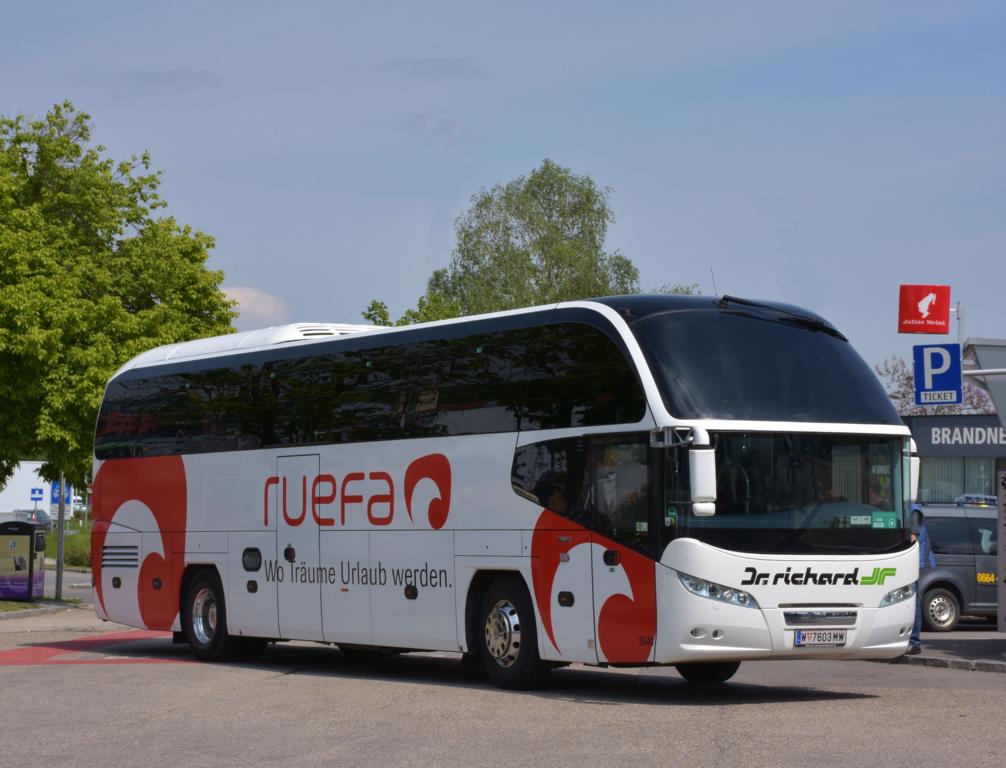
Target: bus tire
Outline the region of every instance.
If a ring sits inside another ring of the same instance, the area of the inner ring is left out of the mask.
[[[240,655],[241,647],[240,638],[235,638],[228,633],[224,595],[219,577],[214,569],[204,569],[197,572],[189,582],[181,616],[181,621],[186,638],[196,657],[204,661],[224,661],[234,659]]]
[[[714,662],[701,662],[683,663],[675,665],[677,672],[688,682],[695,685],[715,685],[724,683],[734,675],[740,666],[740,662],[718,661]]]
[[[496,577],[483,596],[479,625],[479,652],[486,672],[491,681],[501,688],[513,690],[526,690],[540,687],[550,667],[539,657],[535,616],[529,595],[523,581],[514,575]]]
[[[479,677],[483,677],[485,673],[485,669],[480,654],[469,652],[462,654],[460,662],[462,670],[466,674]]]

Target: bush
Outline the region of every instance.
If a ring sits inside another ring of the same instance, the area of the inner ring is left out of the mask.
[[[70,533],[64,537],[64,565],[75,567],[91,567],[91,527],[89,526],[80,532]],[[57,552],[57,534],[54,532],[47,535],[46,542],[46,557],[55,559]]]

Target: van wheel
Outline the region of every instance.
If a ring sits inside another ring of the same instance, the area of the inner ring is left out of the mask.
[[[226,612],[223,590],[216,570],[204,569],[195,574],[189,583],[183,607],[181,618],[184,633],[197,658],[206,661],[225,661],[238,657],[241,651],[240,638],[231,637],[227,631]]]
[[[537,630],[533,606],[523,581],[514,575],[496,578],[483,596],[479,624],[480,638],[479,647],[483,665],[491,681],[503,689],[524,690],[540,687],[550,667],[540,659],[537,644]]]
[[[683,663],[675,665],[677,672],[690,683],[696,685],[715,685],[724,683],[736,673],[740,665],[740,661],[734,662],[718,661],[720,662],[703,662]]]
[[[941,588],[930,589],[925,593],[923,605],[923,618],[926,629],[933,631],[951,631],[957,626],[960,616],[960,607],[956,596],[948,590]]]

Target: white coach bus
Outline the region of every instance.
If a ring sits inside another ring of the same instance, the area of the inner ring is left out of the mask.
[[[204,660],[255,654],[270,641],[295,639],[335,644],[347,649],[446,650],[480,657],[491,680],[506,688],[534,687],[551,667],[573,662],[597,665],[673,665],[690,682],[724,682],[746,659],[894,657],[905,651],[913,621],[917,554],[909,536],[910,436],[873,373],[834,326],[800,307],[727,297],[634,296],[597,299],[393,329],[358,326],[288,326],[160,347],[127,362],[107,385],[95,436],[93,566],[98,616],[126,625],[174,631]]]

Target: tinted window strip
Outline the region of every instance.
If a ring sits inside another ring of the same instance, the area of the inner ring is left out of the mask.
[[[109,383],[98,421],[95,446],[96,458],[189,454],[473,434],[490,434],[532,429],[639,422],[646,410],[642,389],[623,343],[604,318],[587,309],[562,311],[562,323],[550,311],[396,334],[328,341],[295,349],[282,348],[127,371]],[[542,342],[555,341],[555,352],[543,353]],[[540,366],[542,354],[551,354],[551,369]]]

